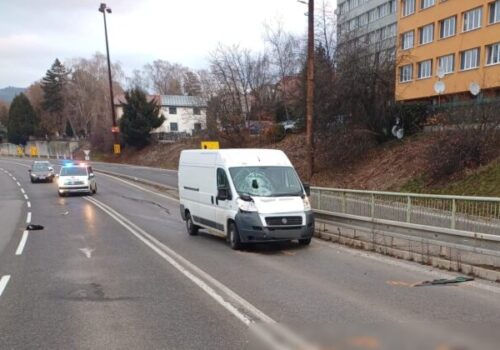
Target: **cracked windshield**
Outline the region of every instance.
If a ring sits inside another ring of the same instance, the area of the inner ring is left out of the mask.
[[[6,349],[297,350],[496,350],[500,349],[500,7],[500,0],[140,0],[0,0],[0,350]]]

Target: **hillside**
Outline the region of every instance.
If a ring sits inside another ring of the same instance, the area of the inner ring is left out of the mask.
[[[434,141],[432,134],[419,134],[400,141],[396,140],[384,144],[368,152],[362,157],[348,164],[340,166],[334,166],[329,169],[316,173],[311,181],[313,185],[319,186],[356,189],[398,191],[468,195],[500,196],[500,158],[484,167],[454,175],[451,179],[438,183],[431,184],[426,181],[426,175],[430,169],[424,154]],[[180,153],[184,149],[199,148],[199,140],[192,140],[174,144],[162,144],[149,146],[140,151],[125,148],[119,160],[111,156],[99,157],[101,160],[176,169]],[[305,175],[305,134],[290,135],[280,142],[261,147],[280,149],[287,154],[301,176]],[[325,164],[318,164],[322,168],[326,168]]]
[[[16,95],[25,91],[26,90],[25,88],[11,87],[8,87],[0,89],[0,100],[2,100],[5,102],[9,103],[13,100]]]

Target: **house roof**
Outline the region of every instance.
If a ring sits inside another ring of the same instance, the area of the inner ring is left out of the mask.
[[[162,106],[173,107],[206,107],[207,103],[205,99],[201,97],[195,96],[173,95],[161,95],[161,102]]]
[[[207,107],[207,102],[204,98],[196,96],[174,95],[148,95],[148,101],[154,100],[158,102],[161,101],[161,106],[170,107],[198,107],[203,108]],[[124,95],[120,95],[114,98],[114,104],[117,106],[125,104],[125,99]]]

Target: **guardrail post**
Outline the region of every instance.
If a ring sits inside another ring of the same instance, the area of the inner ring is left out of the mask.
[[[345,213],[346,213],[346,193],[344,192],[342,192],[342,212]]]
[[[373,219],[375,215],[375,196],[372,192],[371,197],[371,218]]]
[[[318,193],[318,209],[321,210],[322,208],[322,204],[321,206],[322,200],[322,190],[319,190]]]
[[[451,228],[454,229],[455,229],[456,225],[456,199],[452,199],[452,209],[451,224]]]
[[[406,220],[409,224],[411,221],[411,211],[412,207],[411,198],[410,196],[407,196],[407,207]]]

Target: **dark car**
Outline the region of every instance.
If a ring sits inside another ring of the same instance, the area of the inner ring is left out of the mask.
[[[30,175],[30,179],[32,183],[39,182],[53,182],[55,175],[53,166],[49,162],[45,161],[35,161],[32,165],[31,169],[29,171]]]

